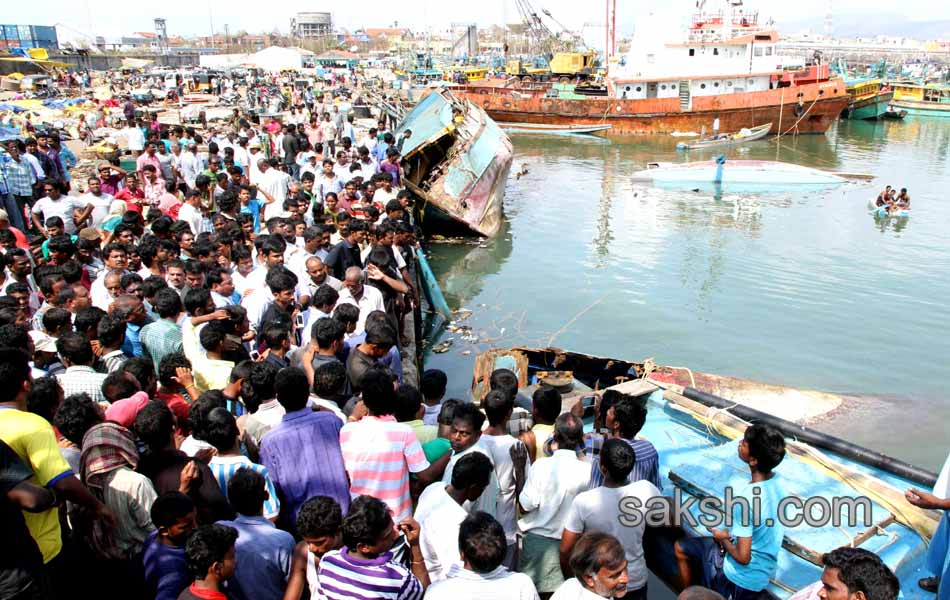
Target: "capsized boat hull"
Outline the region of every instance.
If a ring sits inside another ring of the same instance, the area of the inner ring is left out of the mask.
[[[846,522],[834,525],[803,523],[786,529],[775,572],[767,589],[773,596],[784,599],[821,578],[821,555],[841,546],[852,545],[874,552],[897,574],[905,598],[933,598],[918,588],[915,581],[924,576],[927,539],[932,534],[940,515],[917,509],[904,502],[903,490],[919,484],[881,468],[796,440],[793,434],[786,433],[787,455],[776,470],[788,498],[826,502]],[[726,487],[736,488],[748,482],[748,468],[738,457],[738,441],[749,422],[731,414],[729,409],[702,404],[689,390],[675,391],[642,379],[610,384],[618,391],[637,397],[647,408],[647,420],[638,437],[649,440],[658,451],[660,481],[664,496],[671,497],[676,489],[682,493],[683,502],[711,496],[722,500]],[[516,348],[508,350],[494,350],[477,357],[473,395],[480,399],[481,385],[493,367],[514,364],[523,386],[536,384],[538,371],[572,370],[574,403],[595,388],[602,390],[625,371],[631,378],[645,373],[643,364],[551,349]],[[707,530],[686,520],[677,526],[647,529],[644,539],[644,556],[651,571],[672,587],[676,585],[677,568],[672,546],[682,536],[709,535]],[[861,515],[856,524],[847,523],[847,499],[867,500],[862,506],[870,509],[868,523]],[[795,432],[796,424],[774,420],[786,432]],[[700,516],[695,503],[688,513],[695,518]],[[845,441],[827,435],[829,443]],[[935,474],[927,473],[926,480],[935,479]],[[795,516],[793,507],[785,516]],[[584,420],[590,430],[589,416]]]
[[[716,184],[724,187],[741,185],[753,189],[760,187],[764,189],[787,185],[830,186],[845,183],[845,179],[829,172],[793,164],[775,161],[741,160],[727,160],[721,164],[715,160],[673,164],[654,163],[655,167],[633,173],[633,181],[648,182],[658,185],[674,187]]]
[[[447,225],[450,233],[452,228],[492,238],[499,231],[503,217],[503,201],[505,188],[513,157],[511,141],[501,128],[480,108],[469,102],[456,98],[446,90],[438,90],[425,96],[405,117],[394,134],[399,138],[407,130],[413,132],[403,145],[402,165],[406,174],[404,180],[406,187],[420,198],[420,225],[429,232],[442,231],[441,227]]]

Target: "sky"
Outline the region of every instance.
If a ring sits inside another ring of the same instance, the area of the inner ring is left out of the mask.
[[[213,24],[215,32],[223,33],[225,23],[232,33],[243,30],[253,33],[276,30],[288,32],[290,19],[298,11],[331,11],[337,25],[351,30],[361,27],[407,26],[414,30],[443,29],[455,22],[474,22],[481,26],[519,20],[515,0],[484,0],[480,2],[465,2],[457,0],[359,0],[352,2],[317,0],[284,0],[275,6],[268,3],[246,0],[215,2],[208,0],[165,0],[152,4],[130,2],[126,0],[33,0],[29,2],[6,2],[1,19],[3,23],[48,25],[61,24],[88,35],[116,36],[137,31],[154,31],[153,18],[165,17],[169,35],[208,35]],[[895,12],[895,3],[882,0],[761,0],[747,4],[759,10],[760,18],[773,17],[781,30],[781,22],[801,21],[825,15],[833,2],[833,13],[844,19],[853,15]],[[603,21],[604,7],[601,0],[529,0],[538,12],[545,9],[568,28],[577,30],[586,22]],[[617,26],[620,31],[632,31],[638,16],[654,10],[676,10],[688,14],[695,0],[618,0]],[[903,0],[899,6],[901,15],[912,20],[950,19],[950,4],[931,0]],[[152,10],[142,11],[141,6],[154,6]],[[557,26],[548,20],[548,25],[555,31]]]

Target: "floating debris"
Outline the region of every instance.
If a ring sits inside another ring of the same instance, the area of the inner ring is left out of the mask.
[[[433,352],[438,353],[444,353],[449,351],[452,346],[454,342],[454,338],[449,338],[433,347]]]
[[[447,327],[447,330],[453,333],[457,333],[470,334],[472,330],[472,326],[460,326],[456,325],[456,321],[452,321]]]

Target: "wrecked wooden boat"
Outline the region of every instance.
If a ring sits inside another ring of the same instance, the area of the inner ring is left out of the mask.
[[[407,130],[412,133],[402,144],[403,185],[418,197],[419,222],[425,231],[453,234],[473,233],[492,238],[501,228],[505,187],[513,156],[511,140],[480,107],[452,95],[448,90],[442,89],[430,92],[405,116],[395,133],[396,139],[401,139]]]
[[[749,482],[748,468],[737,456],[738,443],[749,423],[769,423],[786,436],[786,457],[776,469],[788,498],[802,502],[784,506],[786,520],[805,515],[797,506],[821,507],[800,524],[787,523],[776,571],[767,589],[771,597],[785,598],[821,579],[821,555],[842,546],[859,547],[876,553],[899,578],[904,598],[933,597],[916,586],[918,578],[926,576],[925,557],[928,540],[932,537],[941,515],[909,505],[902,494],[910,487],[930,489],[937,474],[777,416],[794,397],[789,389],[771,385],[761,389],[779,394],[760,411],[735,398],[725,399],[701,390],[717,388],[724,393],[739,386],[738,381],[669,367],[592,356],[555,349],[512,348],[485,352],[476,359],[472,396],[479,399],[493,368],[515,368],[523,394],[544,381],[562,390],[564,411],[595,390],[613,389],[638,399],[647,409],[647,420],[638,437],[650,440],[659,453],[659,474],[664,496],[682,495],[681,505],[696,520],[700,515],[698,501],[708,497],[723,502],[726,488]],[[672,589],[677,586],[677,568],[672,544],[684,536],[710,536],[702,525],[684,517],[680,523],[648,529],[644,538],[644,553],[649,569]],[[833,525],[816,522],[823,510],[841,520]],[[593,408],[584,411],[586,429],[592,430]],[[670,378],[686,382],[686,386],[667,383]]]

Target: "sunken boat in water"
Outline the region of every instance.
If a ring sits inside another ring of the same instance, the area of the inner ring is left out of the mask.
[[[428,232],[459,234],[473,233],[492,238],[501,228],[504,191],[513,156],[510,139],[482,108],[454,96],[448,90],[434,90],[425,97],[406,115],[395,133],[397,141],[408,131],[412,132],[402,145],[403,185],[420,198],[417,206],[421,226]]]

